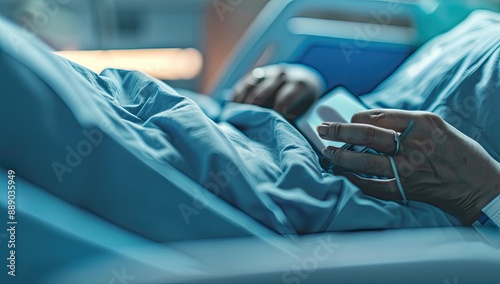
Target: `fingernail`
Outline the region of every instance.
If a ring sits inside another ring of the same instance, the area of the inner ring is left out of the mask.
[[[329,127],[327,126],[321,125],[317,127],[317,132],[318,130],[319,135],[323,135],[323,136],[327,135],[329,131]]]

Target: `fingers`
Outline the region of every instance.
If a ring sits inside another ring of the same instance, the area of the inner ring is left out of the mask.
[[[370,175],[378,176],[382,176],[392,178],[394,177],[388,158],[385,156],[367,153],[359,153],[341,149],[337,149],[331,152],[332,146],[323,151],[324,156],[330,159],[333,164],[341,167],[349,171],[354,172],[362,173]]]
[[[278,90],[286,83],[286,75],[283,71],[276,77],[268,78],[264,80],[257,85],[253,89],[249,90],[248,94],[243,101],[242,103],[253,104],[269,108],[273,106]]]
[[[282,66],[278,65],[273,65],[265,67],[257,68],[247,75],[243,80],[236,84],[232,101],[240,103],[248,102],[253,103],[256,97],[263,93],[263,98],[259,99],[265,101],[269,99],[269,97],[274,95],[273,92],[268,90],[268,88],[273,88],[274,84],[278,84],[280,83],[275,81],[282,81],[286,79],[282,77],[285,76],[285,71]]]
[[[300,82],[294,82],[284,86],[277,93],[273,108],[287,119],[292,120],[307,110],[314,102],[316,98],[315,94],[309,89],[307,87],[304,83]]]
[[[242,103],[256,86],[257,83],[258,85],[258,82],[247,82],[243,83],[236,88],[235,93],[233,97],[233,101],[238,103]]]
[[[404,131],[409,124],[411,120],[415,120],[416,116],[424,112],[408,111],[392,109],[375,109],[373,110],[363,111],[355,114],[351,119],[352,123],[368,124],[380,127],[382,128],[391,129],[401,133]]]
[[[359,124],[353,123],[349,124],[343,123],[333,123],[325,122],[317,127],[317,132],[321,138],[334,141],[340,141],[351,144],[366,146],[378,151],[390,154],[394,153],[396,145],[394,138],[394,133],[390,130],[366,124]]]
[[[344,176],[361,190],[365,194],[379,199],[397,201],[401,201],[402,197],[400,193],[395,180],[393,179],[388,180],[384,180],[365,178],[359,176],[353,173],[344,173]]]

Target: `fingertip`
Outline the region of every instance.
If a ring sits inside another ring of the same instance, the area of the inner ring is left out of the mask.
[[[230,96],[232,101],[238,103],[240,102],[241,92],[241,91],[236,88],[235,88],[231,91],[233,92],[231,96]]]
[[[322,125],[318,125],[316,129],[318,134],[321,136],[325,136],[328,135],[329,131],[329,126],[325,124],[320,124]]]
[[[324,122],[316,126],[316,130],[319,134],[319,128],[322,126],[326,126],[328,125]]]
[[[322,150],[322,154],[326,157],[331,158],[333,154],[333,152],[336,150],[333,150],[333,151],[327,148],[326,148]]]
[[[335,152],[337,151],[341,151],[341,149],[337,147],[332,146],[328,146],[322,150],[322,153],[323,155],[331,160],[333,160]]]

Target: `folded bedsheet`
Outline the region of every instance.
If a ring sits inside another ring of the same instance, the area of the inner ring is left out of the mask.
[[[220,199],[237,208],[279,234],[303,234],[320,232],[411,227],[460,225],[455,218],[428,204],[412,202],[407,206],[366,196],[346,179],[323,172],[318,163],[318,158],[302,135],[275,112],[254,106],[229,103],[221,108],[209,98],[193,94],[182,95],[164,83],[138,72],[108,69],[98,75],[83,67],[54,55],[40,42],[6,21],[0,21],[0,79],[2,90],[0,109],[0,167],[7,169],[14,168],[18,175],[76,206],[81,207],[134,232],[159,240],[182,239],[182,230],[191,230],[194,223],[198,232],[211,231],[211,237],[229,236],[234,233],[217,228],[221,217],[203,211],[212,198]],[[470,37],[481,37],[491,29],[498,29],[499,15],[481,11],[455,29],[467,29]],[[498,96],[498,40],[478,46],[476,50],[492,55],[469,63],[479,67],[485,76],[496,77],[494,91]],[[195,194],[188,202],[185,193],[189,188],[180,189],[167,182],[177,174],[200,185],[207,194]],[[387,103],[392,86],[405,85],[404,78],[396,74],[397,81],[375,92],[383,102],[370,95],[367,102],[373,105]],[[413,90],[404,90],[405,103],[396,104],[410,109],[429,108],[421,97],[407,95]],[[169,176],[155,175],[172,166],[178,170]],[[438,44],[453,39],[446,35],[435,40]],[[435,87],[435,91],[456,86],[452,83]],[[417,64],[410,60],[399,74]],[[411,78],[415,82],[425,80],[425,74],[419,74],[419,79]],[[493,143],[498,146],[498,133]],[[140,159],[141,154],[149,159]],[[155,166],[148,165],[154,160]]]

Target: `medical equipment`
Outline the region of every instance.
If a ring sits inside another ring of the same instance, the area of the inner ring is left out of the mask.
[[[494,227],[500,228],[500,195],[484,207],[482,211],[483,213],[481,217],[472,225],[474,226],[481,226],[486,224],[492,226],[496,226]]]
[[[346,150],[362,153],[366,152],[374,154],[380,154],[380,153],[366,146],[354,145],[342,142],[328,141],[321,138],[316,131],[316,127],[324,122],[349,122],[354,114],[367,109],[362,102],[343,88],[339,87],[322,97],[316,104],[312,106],[310,110],[296,120],[296,126],[308,139],[318,152],[327,147],[332,146]],[[408,201],[405,194],[393,156],[387,155],[397,184],[402,197],[402,205],[408,205]],[[410,121],[409,125],[401,135],[393,131],[395,146],[394,156],[398,154],[401,142],[404,141],[414,126],[414,122]],[[329,161],[329,165],[324,167],[328,173],[333,173],[334,164]]]
[[[395,71],[419,46],[462,21],[473,9],[486,8],[499,11],[499,7],[494,0],[488,4],[483,1],[404,1],[384,0],[380,1],[364,0],[351,1],[335,0],[282,0],[269,2],[248,29],[223,66],[224,70],[209,93],[218,96],[225,89],[230,88],[241,78],[255,67],[285,62],[303,64],[318,70],[326,80],[328,90],[340,85],[357,95],[362,95],[370,92]]]
[[[360,152],[365,151],[366,147],[347,144],[340,142],[330,141],[322,139],[318,134],[315,128],[324,122],[350,122],[351,118],[355,113],[366,110],[367,108],[358,98],[354,96],[344,88],[338,87],[331,91],[320,99],[305,113],[295,121],[295,125],[314,147],[319,154],[325,148],[329,146]]]
[[[323,75],[326,80],[327,89],[342,85],[356,95],[365,94],[372,90],[393,72],[416,50],[416,34],[412,18],[420,18],[423,14],[414,3],[404,1],[395,4],[390,1],[372,1],[368,0],[356,1],[324,0],[284,0],[282,1],[270,1],[249,28],[224,65],[223,75],[216,82],[210,94],[220,96],[224,89],[230,88],[253,68],[278,63],[299,63],[313,68]],[[397,8],[397,13],[391,13],[392,22],[381,25],[376,37],[366,36],[365,30],[380,21],[373,17],[376,13],[387,13],[388,7]],[[362,36],[356,31],[361,31]]]
[[[397,156],[400,149],[401,144],[407,137],[413,128],[415,124],[413,120],[412,119],[407,127],[404,132],[400,135],[393,131],[394,139],[396,147],[393,155],[387,155],[388,158],[391,166],[391,168],[394,174],[395,180],[399,190],[402,197],[402,204],[407,206],[409,202],[407,198],[401,182],[398,170],[395,162],[393,156]]]

